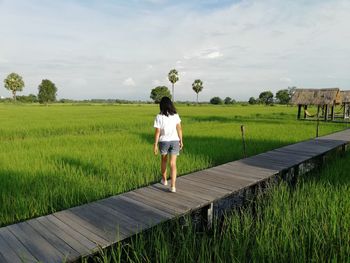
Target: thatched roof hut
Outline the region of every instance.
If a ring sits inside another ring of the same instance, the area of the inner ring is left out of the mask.
[[[341,104],[342,103],[350,103],[350,90],[346,91],[340,91]]]
[[[294,94],[291,100],[291,103],[295,105],[333,105],[341,103],[340,91],[339,88],[331,88],[327,89],[296,89]]]

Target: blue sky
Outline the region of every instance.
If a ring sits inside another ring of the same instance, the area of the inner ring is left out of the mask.
[[[180,79],[176,86],[176,99],[195,100],[195,95],[190,86],[195,78],[203,79],[204,87],[199,100],[209,100],[212,96],[230,97],[240,100],[246,100],[264,90],[276,91],[289,86],[306,87],[338,87],[350,90],[350,29],[350,1],[339,0],[327,1],[251,0],[247,1],[209,0],[179,1],[157,0],[104,1],[90,0],[53,1],[43,0],[22,1],[14,0],[0,0],[0,80],[13,71],[22,75],[26,84],[23,94],[36,93],[40,80],[48,78],[57,84],[59,98],[79,99],[100,98],[149,99],[150,90],[157,85],[169,85],[166,77],[169,70],[175,67],[180,72]],[[10,96],[9,92],[0,86],[0,96]]]

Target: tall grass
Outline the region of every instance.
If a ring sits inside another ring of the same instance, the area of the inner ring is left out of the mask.
[[[46,214],[140,187],[159,180],[159,158],[154,157],[152,152],[154,116],[159,112],[158,107],[154,105],[131,105],[127,106],[113,105],[93,105],[85,106],[69,105],[35,106],[25,105],[0,105],[0,227],[26,219]],[[183,122],[185,147],[178,161],[178,172],[182,174],[242,158],[242,149],[240,136],[240,125],[245,124],[248,154],[252,155],[284,145],[311,138],[315,135],[315,123],[295,121],[296,109],[291,107],[241,106],[179,106],[178,110]],[[321,134],[326,134],[345,128],[342,124],[323,123],[321,127]]]
[[[345,158],[334,160],[323,169],[306,175],[292,189],[285,181],[271,188],[255,202],[240,210],[226,215],[223,221],[215,220],[213,230],[209,232],[199,232],[195,230],[192,224],[181,226],[178,221],[158,226],[146,233],[137,235],[126,242],[117,244],[110,251],[101,251],[100,255],[95,257],[92,261],[97,262],[350,262],[350,152]]]

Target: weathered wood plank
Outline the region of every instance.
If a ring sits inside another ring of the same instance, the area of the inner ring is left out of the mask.
[[[81,241],[82,238],[72,229],[67,232],[69,233],[66,232],[66,228],[63,228],[58,226],[49,220],[47,216],[44,216],[36,219],[45,229],[42,231],[46,231],[56,236],[65,242],[76,251],[77,251],[78,255],[77,258],[90,254],[95,247],[97,246],[83,236],[84,241]],[[88,246],[83,245],[86,242],[88,242]]]
[[[106,202],[97,202],[99,203],[90,204],[95,208],[93,209],[98,209],[105,213],[110,215],[113,217],[108,220],[110,220],[114,223],[111,224],[115,224],[115,222],[119,222],[117,227],[119,230],[122,229],[122,232],[126,234],[125,235],[129,236],[133,234],[134,233],[134,229],[142,228],[146,225],[142,223],[142,220],[138,220],[138,221],[131,217],[130,217],[125,213],[119,211],[119,212],[115,209],[111,208]]]
[[[137,220],[141,218],[144,220],[142,220],[147,226],[164,221],[167,218],[160,214],[159,214],[144,206],[138,205],[127,200],[125,198],[123,199],[119,196],[114,196],[105,200],[114,208],[121,210],[119,211],[124,211],[124,214],[128,215],[128,216]]]
[[[124,196],[144,203],[148,205],[152,206],[165,212],[172,215],[172,216],[176,216],[177,214],[181,213],[181,210],[177,210],[176,207],[174,207],[170,205],[167,203],[161,202],[158,200],[153,199],[141,194],[132,191],[124,194]]]
[[[8,226],[9,231],[19,239],[31,254],[35,256],[39,261],[48,262],[62,262],[64,255],[54,247],[45,239],[38,233],[32,228],[30,226],[27,222],[24,222]]]
[[[95,227],[90,224],[84,220],[65,210],[63,211],[52,214],[54,216],[66,224],[70,226],[82,235],[86,237],[91,241],[99,246],[104,247],[111,243],[96,233],[101,231],[94,231]]]
[[[125,230],[118,225],[118,224],[113,222],[113,215],[111,219],[111,215],[104,212],[104,211],[95,207],[88,205],[83,205],[85,206],[77,207],[66,212],[70,212],[72,216],[86,223],[85,224],[90,230],[104,239],[110,242],[115,242],[119,240],[128,236],[129,235],[123,231]]]
[[[35,262],[37,261],[23,245],[5,228],[1,229],[0,230],[0,248],[1,260],[0,262],[16,263],[29,262]]]
[[[230,193],[231,191],[229,190],[214,186],[207,183],[206,182],[208,181],[197,181],[197,182],[189,180],[188,177],[181,177],[177,180],[180,181],[180,180],[185,182],[185,183],[194,187],[198,186],[202,188],[210,191],[212,190],[217,192],[223,195]]]
[[[62,253],[63,257],[62,259],[69,260],[69,261],[79,257],[79,253],[66,243],[55,235],[54,235],[49,231],[48,231],[35,219],[33,219],[26,222],[47,241],[51,245],[58,251]]]
[[[98,244],[95,242],[93,238],[89,240],[89,236],[85,236],[80,233],[77,229],[72,226],[65,223],[58,218],[52,215],[49,215],[44,217],[46,220],[42,220],[39,218],[38,220],[42,223],[46,222],[47,221],[48,226],[52,229],[56,229],[54,227],[55,225],[58,229],[57,233],[59,232],[67,234],[69,236],[71,235],[72,237],[89,250],[93,251],[97,248]]]

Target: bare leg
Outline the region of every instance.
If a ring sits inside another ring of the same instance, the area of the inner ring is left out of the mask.
[[[167,155],[161,155],[161,169],[162,177],[163,181],[166,181],[167,179]]]
[[[177,171],[176,163],[177,155],[170,155],[170,161],[171,177],[171,187],[176,187],[175,185],[176,181]]]

